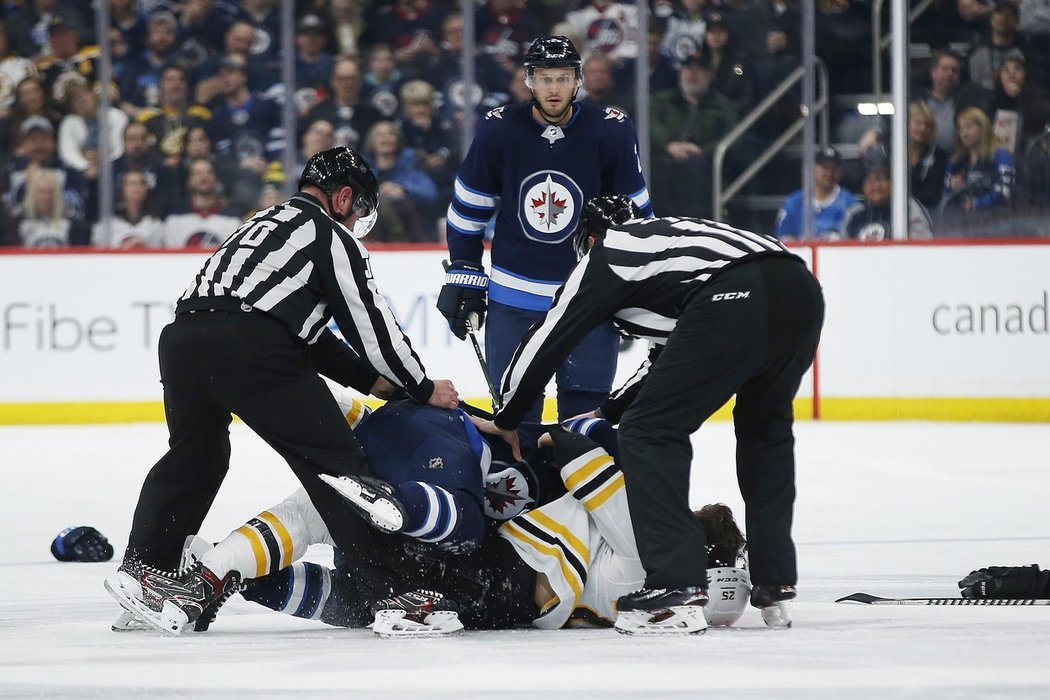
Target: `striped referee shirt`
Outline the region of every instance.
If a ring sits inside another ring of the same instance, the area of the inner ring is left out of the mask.
[[[737,229],[718,222],[700,219],[666,217],[632,220],[610,230],[579,263],[556,294],[550,311],[524,337],[502,379],[503,406],[494,419],[499,428],[515,428],[526,411],[541,395],[550,378],[580,341],[595,327],[610,318],[625,333],[649,340],[660,348],[671,335],[685,301],[717,273],[734,264],[768,255],[793,256],[780,242],[771,237]],[[647,362],[615,396],[637,389],[649,368]]]
[[[346,352],[338,359],[347,363],[363,362],[425,404],[434,387],[390,309],[375,285],[366,249],[312,197],[301,192],[285,202],[260,212],[244,222],[208,260],[178,302],[177,312],[208,308],[218,299],[239,301],[244,311],[261,310],[283,323],[291,333],[312,347],[327,345],[326,357],[332,355],[333,342],[345,347],[326,326],[333,317],[356,356]],[[321,369],[323,373],[339,381],[340,377]],[[341,374],[354,374],[348,367]]]

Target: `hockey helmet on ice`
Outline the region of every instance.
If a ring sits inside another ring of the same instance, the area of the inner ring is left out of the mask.
[[[709,626],[731,626],[741,617],[748,603],[752,586],[748,571],[741,568],[724,567],[708,569],[709,586],[708,591],[709,600],[703,610]]]
[[[574,238],[574,246],[578,256],[582,258],[589,250],[588,239],[592,236],[599,240],[603,238],[608,228],[621,224],[629,220],[641,218],[640,211],[630,198],[624,195],[613,195],[592,198],[585,203]]]

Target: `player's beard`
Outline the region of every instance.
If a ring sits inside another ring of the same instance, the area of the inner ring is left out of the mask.
[[[545,121],[549,124],[560,124],[572,108],[572,100],[568,101],[564,109],[555,114],[550,113],[543,105],[540,101],[534,98],[533,103],[536,107]]]

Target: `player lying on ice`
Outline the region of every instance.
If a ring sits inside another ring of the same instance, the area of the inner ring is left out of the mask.
[[[208,601],[187,601],[173,581],[161,581],[139,601],[119,600],[131,613],[122,614],[113,629],[138,628],[140,619],[160,630],[177,633],[187,628],[206,629],[223,601],[241,588],[243,597],[284,613],[346,627],[373,625],[378,634],[435,635],[463,629],[494,629],[530,626],[546,629],[585,625],[610,626],[615,619],[620,631],[635,634],[703,632],[708,625],[732,625],[747,604],[751,584],[743,562],[744,539],[726,505],[707,506],[697,513],[712,544],[708,554],[711,600],[709,606],[681,606],[664,615],[617,616],[614,603],[619,596],[638,589],[645,575],[639,561],[621,474],[615,463],[615,431],[602,419],[569,421],[566,425],[592,437],[555,427],[526,461],[511,465],[502,440],[484,440],[455,412],[408,404],[389,404],[364,419],[356,429],[375,475],[401,490],[414,479],[432,494],[432,506],[452,496],[457,508],[431,507],[423,537],[373,533],[368,542],[336,542],[302,489],[239,528],[212,548],[197,537],[196,556],[186,560],[225,585]],[[317,542],[336,546],[335,569],[298,560]],[[343,402],[350,416],[363,412],[361,404]],[[482,482],[487,523],[482,518]],[[524,444],[535,444],[536,430]]]

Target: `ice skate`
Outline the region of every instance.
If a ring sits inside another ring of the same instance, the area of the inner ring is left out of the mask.
[[[419,590],[397,595],[377,602],[370,607],[375,618],[370,628],[382,638],[431,637],[448,636],[462,631],[464,627],[458,616],[456,606],[441,594],[433,591]]]
[[[708,603],[707,591],[699,587],[685,587],[676,589],[643,589],[619,598],[617,602],[618,615],[614,627],[618,633],[639,636],[677,634],[700,635],[707,630],[707,622],[702,608]]]
[[[366,516],[372,525],[383,532],[396,533],[403,530],[407,519],[404,507],[393,495],[393,489],[383,481],[367,477],[333,476],[321,473],[320,478],[331,486],[359,512]]]
[[[106,588],[122,606],[152,628],[168,634],[179,634],[191,624],[202,618],[209,624],[222,603],[240,588],[240,575],[232,570],[221,580],[210,570],[197,561],[191,569],[178,573],[143,567],[138,578],[122,570],[106,581]]]
[[[791,607],[791,602],[797,595],[797,588],[792,585],[773,586],[765,585],[754,586],[751,595],[751,605],[759,609],[764,623],[771,629],[787,629],[792,626]]]

